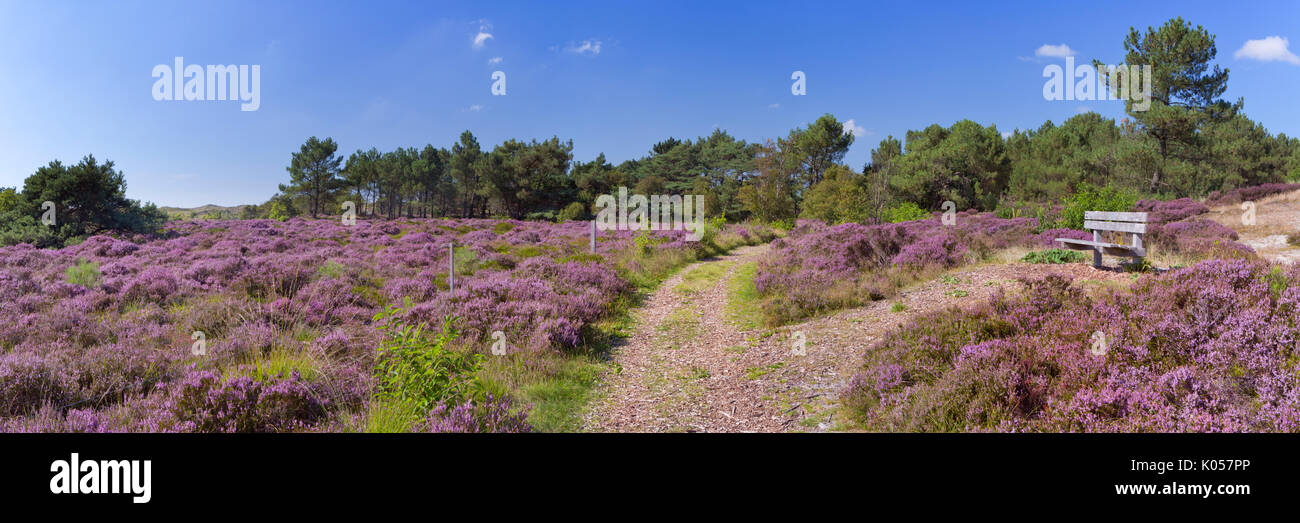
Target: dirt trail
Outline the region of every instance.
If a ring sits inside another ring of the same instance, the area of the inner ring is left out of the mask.
[[[1251,246],[1263,258],[1290,264],[1300,262],[1300,247],[1288,244],[1287,235],[1300,232],[1300,191],[1292,191],[1263,198],[1255,202],[1255,223],[1251,225],[1243,225],[1243,211],[1240,204],[1216,206],[1205,216],[1237,231],[1239,235],[1241,243]]]
[[[1086,264],[1044,265],[1013,263],[970,268],[906,289],[898,297],[775,329],[740,327],[728,312],[729,281],[742,264],[760,259],[767,246],[744,247],[729,255],[693,264],[665,282],[636,314],[637,327],[630,339],[613,354],[614,369],[604,377],[599,398],[586,415],[585,430],[605,432],[759,432],[822,431],[835,429],[834,408],[836,399],[861,362],[861,354],[884,334],[913,315],[954,305],[972,306],[987,299],[1000,287],[1019,289],[1018,277],[1040,277],[1051,273],[1066,274],[1091,284],[1109,281],[1126,286],[1132,279],[1126,274],[1094,270]],[[678,288],[696,270],[715,271],[716,280],[709,280],[693,293]],[[893,304],[901,303],[905,310],[894,312]]]

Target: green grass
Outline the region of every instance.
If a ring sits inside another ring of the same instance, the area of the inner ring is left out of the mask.
[[[1046,250],[1029,252],[1020,260],[1027,263],[1042,264],[1057,264],[1074,263],[1087,261],[1088,256],[1082,252],[1063,249],[1050,249]]]
[[[296,369],[302,379],[309,382],[314,380],[321,375],[319,364],[304,351],[299,351],[275,346],[268,354],[258,354],[246,361],[246,365],[227,368],[223,376],[227,379],[238,376],[247,376],[259,380],[277,377],[289,377]]]
[[[346,268],[341,264],[331,259],[321,266],[317,271],[317,276],[323,279],[332,279],[340,277],[345,274]]]
[[[900,302],[896,302],[891,305],[890,311],[895,313],[899,313],[904,312],[908,310],[906,305],[905,305]]]
[[[675,288],[676,292],[689,295],[698,294],[706,291],[718,283],[734,262],[721,262],[719,263],[703,263],[682,276],[682,281]]]
[[[75,265],[68,268],[65,272],[65,280],[69,283],[89,288],[93,288],[99,285],[101,275],[97,263],[78,259]]]
[[[686,374],[682,376],[682,380],[695,381],[710,378],[710,372],[705,368],[696,366],[692,366]]]
[[[729,297],[728,295],[727,311],[733,322],[742,330],[751,330],[759,328],[763,323],[763,316],[761,306],[761,298],[755,285],[754,281],[757,274],[757,265],[754,261],[740,265],[735,271],[731,279],[728,283]]]
[[[693,307],[682,307],[669,314],[660,324],[657,328],[661,335],[668,335],[674,338],[693,338],[699,336],[702,332],[702,327],[698,315]]]
[[[749,380],[755,380],[785,366],[784,361],[761,367],[751,367],[746,370],[745,378]]]
[[[412,402],[403,402],[391,399],[383,399],[370,402],[365,415],[365,433],[399,433],[410,432],[421,420],[417,407]]]
[[[563,361],[555,374],[522,389],[523,399],[532,404],[528,420],[538,432],[576,432],[582,428],[582,414],[592,395],[604,366],[588,359],[575,357]]]

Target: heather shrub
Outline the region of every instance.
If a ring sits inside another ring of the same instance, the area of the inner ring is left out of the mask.
[[[1024,290],[1014,295],[998,295],[976,310],[950,310],[924,315],[895,330],[866,352],[864,370],[852,379],[842,401],[864,429],[894,431],[1275,431],[1288,432],[1300,429],[1300,379],[1295,366],[1300,329],[1296,314],[1300,301],[1300,270],[1241,260],[1212,260],[1157,276],[1144,276],[1128,293],[1111,291],[1086,294],[1061,277],[1026,281]]]
[[[945,225],[939,217],[891,224],[865,225],[850,223],[827,227],[804,222],[783,239],[772,242],[769,254],[760,260],[755,285],[763,301],[761,309],[768,324],[776,324],[840,308],[854,306],[893,295],[898,287],[943,269],[960,265],[970,258],[984,258],[1001,249],[1033,243],[1035,222],[1029,218],[999,219],[988,213],[963,212],[956,214],[953,225]]]
[[[1235,204],[1245,201],[1257,200],[1272,195],[1296,190],[1300,190],[1300,183],[1269,183],[1255,186],[1238,188],[1225,191],[1214,191],[1207,198],[1207,204],[1215,206],[1222,205]]]
[[[1164,252],[1187,255],[1199,258],[1248,258],[1254,256],[1254,250],[1248,246],[1237,242],[1238,234],[1232,229],[1213,221],[1199,218],[1164,224],[1148,225],[1146,239],[1147,243]]]
[[[1148,224],[1164,224],[1181,220],[1202,214],[1210,210],[1207,206],[1189,198],[1181,198],[1168,201],[1150,200],[1142,200],[1135,203],[1134,210],[1138,212],[1148,212]]]
[[[325,417],[328,403],[318,398],[296,373],[259,380],[244,376],[223,380],[220,374],[213,371],[196,369],[177,380],[160,385],[163,397],[158,408],[158,415],[149,421],[157,426],[147,427],[156,431],[197,432],[279,432],[304,430]]]
[[[489,392],[481,402],[467,401],[449,408],[446,404],[440,405],[432,410],[421,427],[424,431],[435,433],[514,433],[531,432],[532,428],[527,421],[527,409],[516,410],[509,398],[495,398]]]
[[[601,231],[595,253],[588,252],[588,224],[485,220],[359,220],[355,226],[342,226],[337,220],[202,220],[170,222],[162,234],[117,239],[99,235],[57,250],[25,245],[0,247],[0,315],[11,320],[0,324],[0,430],[332,430],[340,427],[363,428],[376,405],[397,403],[384,394],[429,399],[407,420],[406,431],[420,424],[437,404],[453,408],[482,400],[483,392],[473,385],[475,357],[462,354],[486,350],[496,329],[506,332],[510,357],[531,361],[519,374],[491,391],[498,397],[555,370],[555,359],[595,350],[606,335],[598,324],[629,306],[636,289],[653,286],[686,263],[738,246],[770,240],[774,233],[764,226],[708,224],[705,241],[685,242],[685,231],[651,231],[638,247],[636,231]],[[411,300],[400,321],[406,325],[442,325],[446,316],[456,316],[457,346],[431,355],[415,347],[433,346],[439,331],[425,332],[426,341],[394,342],[375,315],[390,303],[402,303]],[[279,389],[314,406],[298,412],[266,412],[231,395],[247,393],[260,398],[284,398]],[[456,293],[448,291],[448,242],[457,244]],[[97,266],[99,285],[69,284],[70,274],[87,275]],[[205,333],[206,354],[190,354],[194,330]],[[192,376],[191,362],[216,375],[214,381]],[[169,399],[186,399],[188,407],[160,408]],[[229,411],[199,413],[204,404]],[[450,381],[425,380],[427,370]],[[387,383],[379,369],[395,370]],[[394,351],[375,350],[387,343]]]
[[[35,410],[42,405],[48,403],[67,404],[72,397],[71,389],[75,387],[73,380],[56,365],[51,365],[43,358],[37,354],[9,352],[0,356],[0,416],[12,416]]]

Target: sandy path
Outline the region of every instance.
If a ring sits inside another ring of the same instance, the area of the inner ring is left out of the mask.
[[[1124,287],[1132,280],[1128,274],[1094,270],[1088,264],[1040,265],[1017,263],[981,266],[952,272],[948,276],[915,285],[894,298],[775,329],[738,327],[727,312],[728,281],[741,264],[759,259],[767,247],[757,245],[687,267],[662,285],[636,314],[637,326],[629,340],[613,354],[614,369],[603,378],[599,398],[586,415],[585,430],[607,432],[770,432],[834,430],[836,399],[856,370],[864,352],[884,334],[913,315],[954,305],[972,306],[989,298],[998,288],[1019,289],[1018,277],[1040,277],[1052,273],[1068,274],[1080,280],[1111,281]],[[725,272],[709,287],[693,294],[677,290],[685,275],[707,264],[722,264]],[[898,302],[907,308],[896,313],[890,308]]]
[[[1236,230],[1240,237],[1239,241],[1254,248],[1262,258],[1290,264],[1300,262],[1300,247],[1288,244],[1287,235],[1300,232],[1300,191],[1293,191],[1263,198],[1255,202],[1255,223],[1251,225],[1243,225],[1243,211],[1240,204],[1217,206],[1204,216]]]

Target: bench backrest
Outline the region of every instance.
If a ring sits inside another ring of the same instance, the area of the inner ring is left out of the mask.
[[[1100,230],[1139,234],[1146,234],[1147,212],[1121,212],[1085,211],[1085,217],[1084,228],[1095,231]]]

